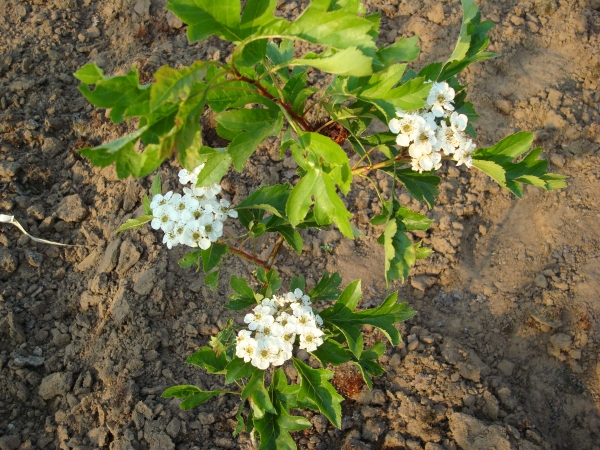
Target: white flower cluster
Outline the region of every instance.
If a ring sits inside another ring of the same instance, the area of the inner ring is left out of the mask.
[[[152,229],[161,229],[165,233],[163,241],[169,249],[180,244],[203,249],[207,249],[223,235],[223,222],[229,217],[238,217],[237,211],[229,209],[230,203],[223,199],[218,200],[216,196],[221,192],[221,186],[217,184],[200,188],[195,187],[198,175],[205,165],[201,164],[192,173],[183,168],[179,173],[179,181],[184,186],[191,182],[192,188],[183,187],[184,195],[170,191],[163,195],[154,195],[150,205],[154,217],[151,223]]]
[[[271,299],[266,298],[262,300],[261,304],[255,307],[252,313],[246,315],[244,320],[248,325],[248,330],[240,330],[237,336],[236,355],[260,369],[267,369],[270,365],[279,366],[291,358],[294,343],[298,340],[300,348],[310,352],[316,350],[323,342],[323,332],[320,328],[323,322],[320,316],[314,312],[310,305],[310,298],[298,288],[293,292],[289,292],[281,296],[275,296]]]
[[[419,111],[408,113],[398,109],[396,113],[399,118],[390,120],[389,127],[392,132],[398,134],[396,142],[399,146],[408,147],[408,152],[412,159],[412,169],[421,173],[425,171],[436,170],[441,167],[442,153],[447,156],[451,155],[458,165],[464,164],[470,168],[472,164],[471,154],[476,146],[465,132],[468,122],[467,115],[456,113],[453,102],[456,92],[445,82],[434,82],[428,97],[426,106]]]

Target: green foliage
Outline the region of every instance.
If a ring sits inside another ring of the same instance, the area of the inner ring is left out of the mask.
[[[186,398],[180,405],[180,408],[184,410],[189,410],[204,403],[217,395],[224,393],[228,393],[228,391],[222,390],[204,391],[195,386],[189,385],[182,385],[178,386],[174,386],[165,390],[162,395],[163,398]]]
[[[321,413],[327,417],[334,426],[341,428],[341,404],[343,398],[328,381],[333,377],[333,372],[323,369],[314,369],[293,357],[293,363],[301,381],[298,393],[298,400],[302,401],[306,398],[313,402],[318,408]]]
[[[286,204],[286,210],[290,223],[295,226],[305,219],[311,206],[314,205],[314,219],[318,225],[328,225],[333,222],[346,237],[353,238],[353,234],[349,219],[352,215],[348,211],[337,194],[336,184],[344,194],[349,192],[351,177],[351,172],[347,155],[335,142],[317,133],[301,133],[298,142],[291,147],[294,158],[300,167],[305,171],[305,175],[293,189]]]
[[[263,185],[235,206],[244,234],[232,237],[230,231],[206,250],[197,249],[185,255],[178,263],[185,268],[196,266],[205,272],[204,283],[215,291],[219,281],[219,265],[226,253],[234,253],[257,264],[255,275],[261,287],[256,293],[243,278],[231,275],[230,283],[233,290],[226,307],[235,311],[251,308],[275,294],[284,282],[273,267],[276,249],[266,262],[244,248],[247,241],[273,232],[299,255],[305,246],[300,231],[312,228],[329,229],[334,225],[349,239],[364,235],[355,227],[343,197],[349,194],[355,176],[371,181],[381,202],[382,213],[369,218],[373,225],[381,227],[378,241],[384,248],[385,281],[405,280],[416,261],[428,257],[433,251],[410,239],[410,231],[426,231],[433,221],[399,204],[395,184],[401,185],[413,198],[433,209],[441,179],[431,172],[419,173],[408,166],[411,157],[396,145],[396,134],[388,131],[371,132],[376,121],[386,124],[401,111],[415,111],[425,106],[433,81],[445,81],[455,90],[454,108],[470,120],[465,131],[475,138],[473,123],[479,117],[456,75],[470,64],[497,56],[486,50],[491,22],[483,21],[474,0],[462,0],[463,19],[457,45],[447,62],[433,62],[417,72],[407,66],[419,56],[418,37],[402,38],[390,45],[377,47],[380,14],[368,15],[360,0],[313,0],[293,22],[275,15],[276,0],[227,0],[168,0],[167,8],[186,23],[189,41],[199,41],[212,36],[233,43],[233,50],[226,63],[197,61],[188,67],[175,68],[164,66],[155,71],[152,84],[141,85],[136,68],[123,75],[108,76],[97,66],[89,63],[75,73],[81,93],[95,106],[110,110],[108,116],[116,124],[125,122],[136,130],[112,142],[78,151],[98,167],[115,166],[118,177],[146,177],[172,156],[189,171],[204,163],[195,187],[204,187],[219,183],[230,170],[241,172],[256,150],[266,145],[272,152],[272,138],[278,138],[281,159],[289,152],[297,164],[296,178],[288,184]],[[244,430],[260,436],[260,449],[296,449],[290,433],[308,428],[311,423],[291,410],[309,408],[322,413],[337,427],[341,427],[341,397],[329,382],[333,375],[327,366],[354,363],[371,389],[374,377],[385,373],[377,361],[387,349],[381,341],[366,349],[361,329],[365,324],[378,328],[394,346],[400,341],[396,325],[416,314],[393,293],[377,308],[358,310],[362,294],[359,280],[349,284],[342,293],[340,275],[326,273],[309,291],[303,276],[293,277],[289,287],[307,292],[313,302],[334,302],[322,312],[324,341],[312,354],[323,366],[315,369],[298,360],[292,362],[301,382],[289,386],[284,370],[278,369],[271,376],[235,355],[236,331],[232,321],[186,361],[216,375],[224,375],[224,385],[238,385],[240,391],[212,390],[186,385],[167,388],[162,397],[183,399],[182,409],[190,409],[220,394],[240,395],[241,401],[234,435]],[[541,149],[531,149],[533,133],[516,133],[493,146],[473,152],[473,165],[491,176],[499,184],[521,198],[523,183],[549,190],[565,187],[564,176],[547,173],[547,162],[539,159]],[[203,143],[203,116],[213,111],[217,134],[228,143],[224,148],[211,148]],[[143,196],[144,215],[127,221],[117,231],[138,228],[153,219],[150,198]],[[393,179],[387,202],[370,175],[379,169]],[[312,68],[334,75],[328,85],[321,87],[310,85]],[[159,175],[152,180],[152,196],[163,193]],[[311,44],[312,51],[301,54],[296,42]],[[274,174],[270,171],[257,176],[267,178]]]
[[[473,153],[473,165],[487,174],[495,180],[502,186],[512,192],[518,197],[522,198],[522,184],[530,184],[546,190],[554,190],[566,187],[565,176],[547,173],[548,161],[538,159],[542,151],[540,147],[529,152],[534,139],[534,133],[520,132],[503,139],[493,147],[479,149]],[[528,153],[524,158],[517,162],[514,160]]]
[[[379,307],[368,310],[354,312],[362,295],[359,281],[355,281],[346,287],[344,291],[333,306],[324,310],[320,314],[327,326],[331,327],[333,331],[342,333],[350,351],[354,354],[356,358],[360,358],[363,348],[363,338],[361,330],[362,325],[368,324],[380,329],[393,345],[398,345],[400,338],[399,334],[393,324],[407,320],[416,314],[415,310],[410,309],[406,303],[397,303],[397,293],[391,294]]]
[[[122,225],[117,229],[117,232],[121,232],[127,230],[137,228],[141,228],[145,224],[149,222],[153,219],[154,216],[146,214],[134,219],[129,219]]]

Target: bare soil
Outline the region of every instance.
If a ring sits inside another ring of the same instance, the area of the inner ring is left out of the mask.
[[[383,277],[383,251],[375,241],[380,230],[368,226],[366,219],[381,208],[370,185],[357,181],[347,201],[364,236],[348,242],[336,231],[304,232],[306,250],[300,258],[284,246],[275,264],[287,283],[292,275],[304,274],[311,287],[324,269],[341,273],[345,284],[361,277],[365,306],[377,305],[394,289],[420,313],[402,327],[404,342],[383,356],[386,372],[369,392],[351,367],[338,368],[334,381],[346,398],[342,430],[333,429],[322,416],[306,413],[316,427],[294,436],[301,449],[600,449],[600,169],[599,163],[600,3],[596,0],[479,1],[484,18],[498,23],[491,36],[491,49],[503,56],[469,68],[464,77],[481,118],[476,124],[479,145],[486,146],[519,129],[534,131],[552,170],[570,176],[568,189],[549,193],[528,187],[521,200],[502,190],[483,174],[450,165],[441,170],[440,201],[427,214],[437,222],[431,230],[414,235],[437,252],[416,266],[407,284],[386,287]],[[79,93],[72,72],[93,61],[113,75],[137,66],[145,83],[162,64],[180,67],[201,58],[225,60],[232,47],[215,39],[188,45],[183,24],[165,12],[163,0],[6,0],[0,3],[0,213],[14,214],[32,235],[80,247],[65,248],[35,243],[8,224],[0,227],[0,449],[206,449],[251,448],[247,434],[232,439],[237,403],[221,396],[192,411],[179,411],[178,402],[159,398],[164,388],[176,384],[195,384],[207,389],[220,387],[221,380],[183,362],[231,317],[242,318],[224,309],[230,274],[249,276],[253,266],[230,255],[215,293],[203,286],[203,275],[177,266],[184,249],[166,250],[159,235],[148,228],[115,235],[115,230],[127,219],[141,213],[141,199],[152,179],[118,180],[112,168],[93,168],[73,150],[111,140],[129,131],[126,125],[112,126],[103,110],[95,110]],[[367,0],[370,11],[382,10],[381,44],[418,33],[423,51],[416,67],[449,56],[460,26],[460,6],[457,0]],[[235,204],[261,185],[295,180],[295,166],[289,157],[279,160],[276,142],[269,142],[257,151],[243,174],[230,173],[223,182],[225,193]],[[168,189],[178,188],[175,162],[159,169]],[[279,12],[289,17],[299,14],[306,1],[280,2]],[[400,200],[412,208],[426,213],[426,207],[403,193]],[[257,253],[266,256],[274,240],[258,241]],[[385,190],[390,181],[382,177],[376,181]],[[369,340],[382,338],[372,331]]]

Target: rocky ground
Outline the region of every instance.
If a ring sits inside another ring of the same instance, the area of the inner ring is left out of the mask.
[[[162,0],[26,0],[0,1],[0,213],[13,214],[34,236],[80,246],[65,248],[35,243],[8,224],[0,226],[0,449],[201,449],[251,448],[247,435],[231,438],[237,405],[225,397],[216,398],[194,411],[179,411],[178,402],[159,398],[164,388],[174,384],[196,384],[206,389],[219,386],[220,380],[183,363],[234,315],[224,309],[229,274],[248,275],[251,265],[230,257],[216,293],[203,286],[203,276],[176,265],[184,250],[167,251],[150,228],[114,235],[118,226],[141,210],[141,199],[151,180],[118,180],[111,169],[94,169],[73,150],[122,136],[127,126],[113,126],[102,111],[90,107],[78,92],[72,73],[87,62],[95,62],[111,74],[137,66],[146,82],[163,63],[178,67],[200,58],[225,59],[231,48],[215,39],[188,46],[183,23],[165,13]],[[438,205],[427,214],[437,222],[430,231],[414,235],[437,252],[414,269],[407,285],[394,287],[420,314],[402,326],[403,343],[384,354],[385,375],[376,380],[374,391],[367,391],[351,367],[340,367],[333,381],[346,397],[342,430],[332,429],[323,416],[307,414],[315,428],[294,436],[302,449],[600,449],[600,226],[599,112],[600,90],[600,2],[596,0],[479,1],[484,17],[497,23],[490,48],[502,57],[470,68],[464,76],[481,119],[477,123],[479,145],[487,145],[518,129],[534,130],[553,171],[570,176],[568,189],[548,194],[531,187],[519,201],[478,172],[445,167]],[[389,291],[383,279],[383,254],[364,218],[381,207],[367,184],[357,183],[348,200],[365,237],[344,241],[336,230],[305,233],[306,252],[300,259],[284,248],[276,265],[286,280],[302,271],[311,286],[324,270],[340,272],[345,283],[362,277],[365,305],[378,305]],[[383,11],[381,43],[418,33],[423,51],[417,66],[448,56],[461,23],[458,0],[370,0],[368,9]],[[258,151],[244,174],[229,174],[224,183],[225,194],[235,203],[262,184],[293,180],[294,166],[289,159],[280,160],[274,141]],[[164,165],[160,171],[167,187],[176,188],[176,164]],[[307,2],[281,2],[280,13],[295,16]],[[425,213],[425,206],[402,194],[401,201]],[[260,242],[259,252],[268,252],[269,241]],[[377,180],[384,189],[389,180]]]

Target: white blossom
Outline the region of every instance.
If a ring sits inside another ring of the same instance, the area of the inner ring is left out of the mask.
[[[299,348],[304,349],[309,352],[314,351],[323,343],[322,337],[323,333],[320,329],[316,328],[312,328],[305,330],[307,331],[300,336],[300,343]]]
[[[270,366],[279,366],[292,358],[292,352],[297,339],[299,339],[299,347],[308,351],[315,351],[323,342],[324,333],[320,328],[323,324],[322,318],[314,312],[310,306],[310,297],[303,293],[301,289],[296,289],[291,292],[262,299],[260,304],[254,307],[252,311],[243,318],[249,329],[239,330],[236,339],[236,355],[263,371]]]
[[[258,346],[258,344],[256,340],[250,337],[247,337],[237,343],[236,348],[236,354],[239,358],[243,358],[245,362],[248,362],[255,358]]]
[[[434,83],[427,98],[427,103],[435,117],[445,117],[449,111],[454,111],[454,106],[452,102],[455,96],[455,91],[445,81],[440,83]]]
[[[407,112],[397,108],[396,113],[397,118],[391,119],[388,125],[390,130],[396,134],[396,144],[407,149],[411,160],[412,170],[420,172],[437,170],[441,167],[443,155],[452,157],[458,165],[463,164],[470,168],[472,164],[472,153],[476,147],[466,133],[469,117],[456,111],[454,103],[455,93],[454,89],[446,82],[433,82],[424,108],[413,112]]]

